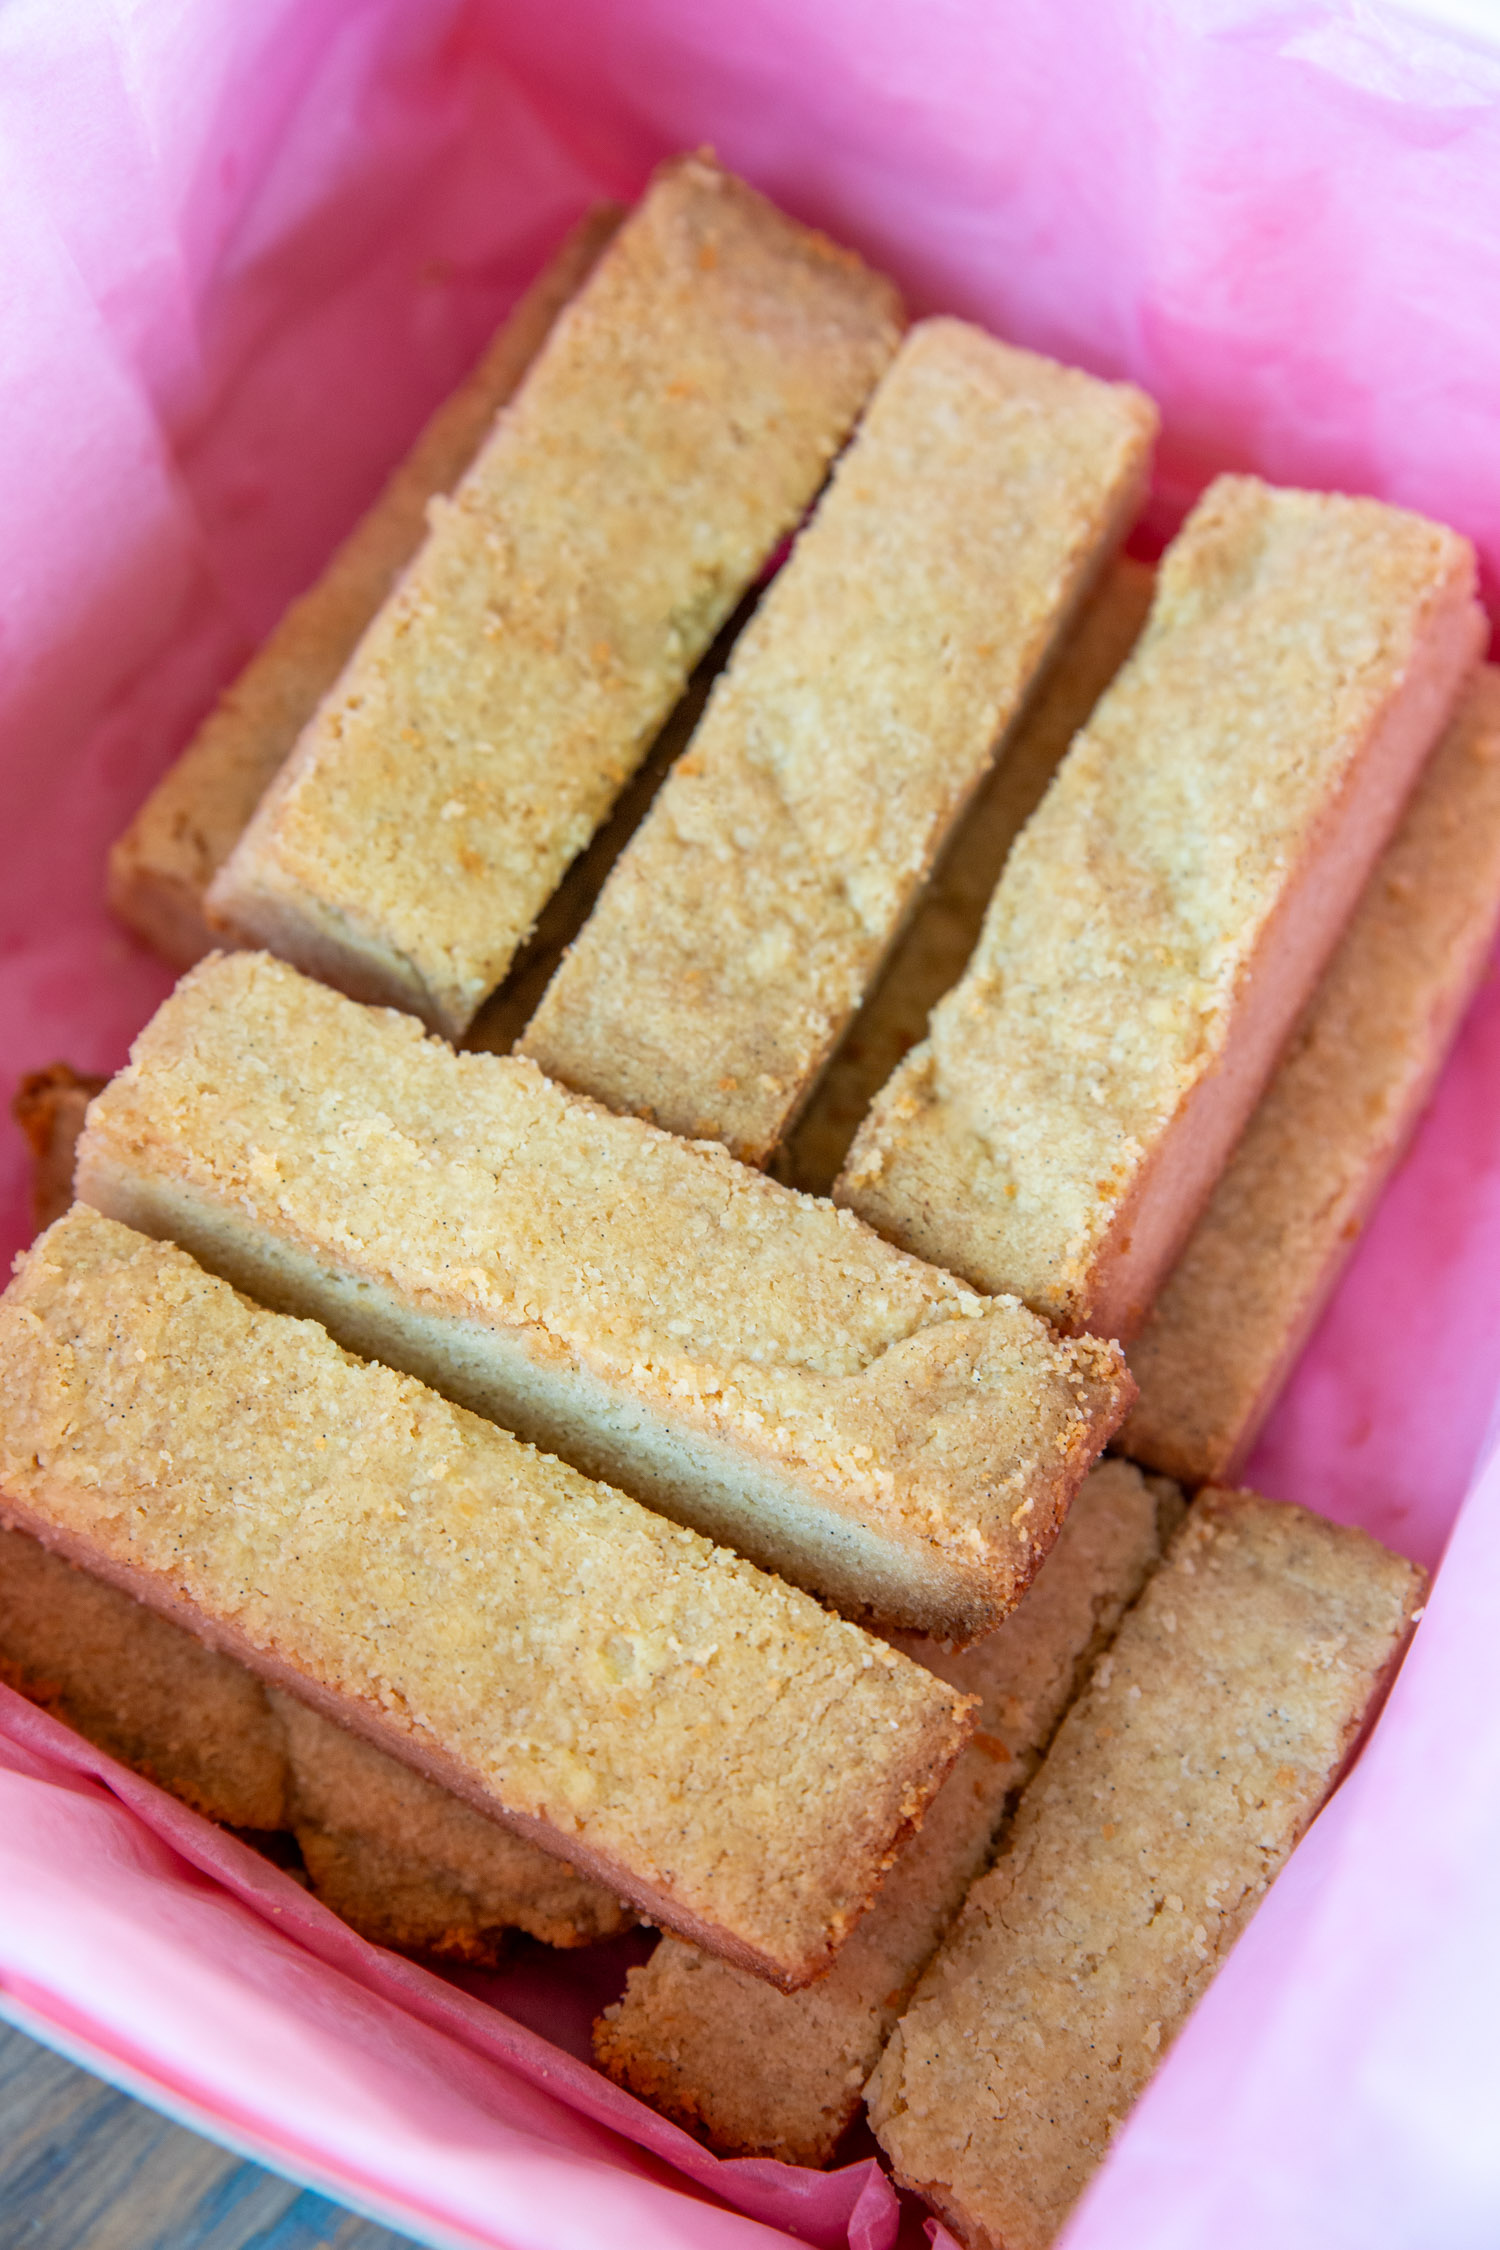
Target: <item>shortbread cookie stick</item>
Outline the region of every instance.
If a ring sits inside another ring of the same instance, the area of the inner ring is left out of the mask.
[[[496,1965],[511,1930],[520,1930],[554,1947],[575,1948],[622,1932],[637,1920],[617,1897],[525,1838],[511,1833],[450,1792],[274,1687],[267,1692],[284,1728],[289,1762],[289,1818],[317,1897],[364,1935],[398,1950],[477,1965]]]
[[[836,1193],[891,1238],[991,1289],[1011,1289],[1059,1323],[1126,1337],[1137,1328],[1203,1207],[1478,655],[1484,634],[1469,543],[1438,526],[1376,502],[1273,490],[1250,478],[1219,479],[1164,557],[1148,627],[1011,853],[968,974],[934,1012],[930,1035],[888,1083],[859,1134]]]
[[[288,1826],[287,1758],[281,1727],[258,1677],[114,1587],[69,1563],[20,1531],[0,1528],[0,1678],[118,1760],[217,1822],[233,1827],[272,1831]]]
[[[758,597],[753,589],[732,615],[692,674],[681,699],[587,846],[575,858],[540,913],[530,935],[497,988],[468,1029],[462,1044],[470,1050],[509,1054],[532,1017],[569,944],[586,921],[616,861],[634,833],[668,771],[687,744],[724,662]]]
[[[1238,1470],[1350,1253],[1365,1218],[1415,1125],[1490,953],[1500,912],[1500,673],[1486,666],[1428,770],[1214,1195],[1128,1355],[1142,1393],[1117,1442],[1123,1451],[1196,1485]]]
[[[514,308],[474,370],[434,415],[412,449],[311,589],[296,600],[143,805],[110,853],[108,891],[113,910],[178,967],[189,966],[220,941],[204,921],[204,893],[242,833],[262,796],[426,534],[428,501],[450,491],[470,465],[498,413],[515,391],[564,305],[572,298],[620,223],[619,207],[600,204],[585,216]]]
[[[12,1112],[31,1148],[33,1163],[31,1202],[35,1226],[39,1232],[67,1209],[72,1200],[72,1180],[77,1140],[81,1132],[88,1103],[108,1082],[102,1077],[81,1074],[65,1062],[57,1062],[23,1078],[13,1099]]]
[[[0,1530],[0,1677],[126,1764],[226,1826],[295,1831],[315,1894],[365,1937],[418,1955],[484,1964],[497,1962],[513,1928],[556,1946],[582,1945],[618,1933],[635,1919],[621,1901],[536,1845],[499,1827],[459,1799],[278,1691],[130,1596],[74,1567],[23,1534]],[[34,1199],[39,1225],[48,1226],[70,1204],[74,1151],[89,1096],[104,1086],[59,1063],[25,1081],[15,1107],[36,1151]]]
[[[209,919],[365,997],[396,1001],[456,1038],[500,979],[564,870],[608,811],[734,604],[805,510],[899,339],[899,308],[890,285],[699,156],[665,166],[553,330],[516,397],[449,503],[436,503],[428,540],[283,769],[209,893]]]
[[[797,1196],[708,1144],[691,1144],[566,1092],[523,1059],[455,1053],[405,1015],[362,1007],[263,955],[233,955],[191,971],[135,1044],[132,1064],[93,1105],[78,1159],[79,1194],[129,1225],[173,1240],[266,1303],[314,1315],[349,1347],[387,1361],[856,1614],[964,1639],[986,1632],[1021,1598],[1076,1489],[1134,1395],[1117,1346],[1062,1340],[1014,1299],[989,1299],[897,1250],[834,1206]]]
[[[7,1514],[32,1531],[624,1896],[652,1918],[793,1990],[823,1972],[955,1758],[970,1727],[968,1701],[905,1657],[801,1594],[388,1369],[352,1359],[315,1324],[260,1310],[187,1257],[79,1206],[32,1246],[0,1304],[0,1486]]]
[[[515,1928],[555,1945],[576,1946],[627,1928],[635,1917],[609,1892],[365,1742],[262,1683],[256,1674],[116,1587],[76,1567],[20,1531],[0,1530],[0,1677],[123,1763],[223,1825],[261,1831],[295,1830],[315,1893],[365,1936],[430,1957],[494,1963]]]
[[[946,1655],[934,1642],[907,1641],[909,1652],[979,1700],[979,1726],[911,1844],[828,1974],[807,1992],[782,1994],[677,1939],[664,1938],[645,1966],[630,1972],[626,1996],[595,2026],[596,2059],[614,2078],[728,2154],[767,2154],[793,2164],[827,2165],[859,2107],[863,2087],[916,1979],[987,1858],[1007,1808],[1034,1768],[1077,1686],[1159,1557],[1158,1514],[1164,1495],[1119,1461],[1096,1467],[1081,1489],[1056,1545],[1020,1608],[992,1635],[962,1656]]]
[[[737,645],[693,738],[619,862],[518,1046],[554,1078],[687,1135],[719,1138],[746,1162],[763,1163],[779,1143],[881,965],[944,841],[987,772],[1034,678],[1140,506],[1157,416],[1143,395],[1005,345],[957,319],[934,319],[914,328],[881,383],[817,510]]]
[[[1248,1494],[1212,1491],[1201,1496],[1021,1801],[1005,1853],[976,1887],[893,2036],[867,2093],[873,2125],[902,2182],[923,2194],[970,2250],[1045,2250],[1104,2153],[1110,2138],[1329,1790],[1405,1644],[1424,1575],[1362,1534]]]
[[[984,915],[1015,838],[1034,811],[1071,741],[1134,646],[1149,609],[1155,573],[1147,566],[1122,556],[1113,564],[1088,602],[933,874],[888,964],[774,1162],[776,1177],[806,1192],[828,1194],[847,1156],[855,1133],[880,1088],[927,1030],[930,1011],[962,974],[978,940]]]

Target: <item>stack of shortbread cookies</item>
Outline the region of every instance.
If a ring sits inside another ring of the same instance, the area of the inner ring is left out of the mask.
[[[939,317],[907,327],[890,284],[698,155],[664,167],[633,211],[591,214],[137,816],[110,864],[115,909],[188,972],[106,1087],[44,1073],[25,1110],[50,1189],[77,1169],[0,1305],[0,1672],[211,1817],[289,1849],[320,1896],[374,1939],[444,1959],[494,1961],[509,1929],[576,1946],[648,1919],[665,1933],[595,2033],[602,2068],[721,2150],[827,2165],[863,2103],[894,2168],[969,2245],[1042,2250],[1376,1710],[1422,1603],[1422,1573],[1362,1535],[1230,1485],[1430,1090],[1500,922],[1500,700],[1465,540],[1381,502],[1219,478],[1152,571],[1119,556],[1147,492],[1157,416],[1144,396]]]

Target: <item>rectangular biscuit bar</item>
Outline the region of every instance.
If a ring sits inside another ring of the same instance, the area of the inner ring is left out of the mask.
[[[1199,1498],[1021,1801],[1004,1854],[977,1885],[901,2020],[869,2085],[870,2120],[902,2183],[918,2190],[971,2250],[1045,2250],[1106,2150],[1109,2139],[1330,1789],[1404,1647],[1424,1583],[1423,1573],[1361,1533],[1253,1495],[1211,1490]]]
[[[0,1679],[127,1766],[222,1825],[275,1832],[288,1826],[287,1759],[281,1728],[259,1677],[117,1589],[65,1560],[19,1530],[0,1527]]]
[[[1059,1323],[1127,1337],[1137,1329],[1205,1203],[1478,655],[1484,633],[1469,543],[1443,528],[1377,502],[1272,489],[1251,478],[1219,478],[1163,558],[1148,626],[1010,854],[967,975],[933,1013],[929,1036],[888,1082],[856,1140],[836,1194],[891,1238],[990,1289],[1011,1289]]]
[[[314,1324],[259,1309],[179,1251],[77,1206],[28,1252],[0,1303],[0,1485],[9,1517],[546,1848],[679,1932],[792,1990],[824,1971],[956,1757],[970,1725],[967,1700],[899,1653],[790,1588],[387,1368],[353,1359]]]
[[[221,1824],[241,1829],[295,1832],[315,1894],[367,1938],[425,1956],[493,1964],[514,1928],[554,1945],[580,1945],[627,1929],[636,1917],[612,1894],[347,1731],[265,1685],[255,1673],[116,1587],[82,1570],[20,1531],[0,1529],[0,1678],[126,1765]]]
[[[220,942],[204,920],[204,895],[303,730],[426,534],[428,501],[455,486],[540,349],[557,315],[576,292],[620,223],[620,208],[605,203],[590,210],[522,296],[471,373],[435,413],[408,454],[312,587],[295,601],[152,792],[109,853],[108,896],[112,909],[178,967],[187,967]]]
[[[826,1976],[804,1993],[782,1994],[677,1939],[663,1938],[646,1966],[631,1970],[625,1995],[595,2026],[595,2057],[611,2076],[726,2154],[765,2154],[796,2165],[826,2165],[858,2112],[863,2086],[922,1968],[988,1857],[1007,1810],[1035,1767],[1066,1706],[1160,1555],[1158,1513],[1164,1498],[1123,1462],[1108,1462],[1091,1472],[1025,1601],[995,1633],[960,1656],[914,1638],[903,1644],[912,1655],[979,1700],[978,1730],[930,1808],[923,1826]]]
[[[622,1933],[638,1919],[615,1895],[524,1837],[511,1833],[458,1797],[281,1690],[266,1691],[284,1730],[289,1772],[288,1817],[317,1897],[362,1934],[395,1950],[478,1966],[495,1966],[503,1956],[509,1931],[519,1930],[554,1947],[574,1948]]]
[[[1485,666],[1426,773],[1201,1220],[1128,1354],[1141,1394],[1117,1441],[1122,1451],[1196,1485],[1237,1473],[1351,1252],[1365,1217],[1409,1139],[1487,960],[1500,914],[1500,672]]]
[[[763,1163],[782,1139],[898,934],[943,842],[986,774],[1035,676],[1140,505],[1157,418],[1143,395],[1005,345],[957,319],[933,319],[914,327],[881,382],[817,509],[738,642],[695,734],[621,858],[517,1047],[552,1076],[607,1103],[691,1136],[718,1138],[746,1162]]]
[[[1155,573],[1148,566],[1122,556],[1112,564],[1083,608],[1055,661],[1026,705],[1015,733],[956,831],[882,974],[771,1166],[784,1183],[816,1195],[830,1193],[856,1132],[881,1086],[926,1032],[930,1011],[961,976],[978,940],[986,909],[1016,836],[1034,811],[1071,741],[1134,646],[1150,605]]]
[[[796,1196],[709,1143],[691,1144],[565,1091],[523,1059],[453,1052],[407,1016],[360,1006],[262,954],[213,959],[190,973],[135,1043],[132,1063],[92,1105],[77,1164],[80,1196],[141,1231],[170,1238],[265,1303],[314,1315],[350,1348],[384,1360],[854,1613],[962,1639],[988,1631],[1020,1598],[1078,1486],[1133,1396],[1118,1346],[1062,1339],[1013,1299],[990,1299],[895,1249],[833,1205]]]
[[[457,1038],[501,978],[563,872],[606,814],[728,613],[814,496],[899,338],[900,310],[891,285],[699,156],[665,166],[553,329],[520,389],[450,501],[434,501],[428,539],[296,747],[207,894],[211,924],[279,952],[360,996],[396,1002]]]

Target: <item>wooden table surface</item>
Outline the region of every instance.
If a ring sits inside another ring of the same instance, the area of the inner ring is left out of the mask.
[[[0,2022],[0,2250],[412,2250],[407,2238],[365,2220],[181,2127]]]

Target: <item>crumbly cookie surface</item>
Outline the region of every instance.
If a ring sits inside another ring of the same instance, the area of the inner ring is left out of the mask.
[[[457,1037],[502,976],[566,867],[604,817],[729,611],[812,498],[899,337],[900,311],[890,285],[700,157],[663,169],[552,333],[517,396],[450,500],[433,502],[429,538],[273,786],[209,893],[210,918],[236,935],[268,944],[364,996],[397,1001]]]
[[[1156,422],[1143,395],[1005,345],[959,320],[936,319],[914,328],[878,388],[821,501],[739,641],[698,728],[610,879],[519,1045],[552,1076],[617,1108],[691,1135],[718,1138],[748,1162],[763,1162],[779,1142],[880,965],[941,845],[984,776],[1034,677],[1139,504]]]
[[[1155,573],[1147,566],[1122,556],[1111,566],[1078,618],[1057,658],[1027,704],[1015,732],[941,858],[885,968],[772,1165],[777,1177],[808,1193],[829,1194],[874,1098],[909,1052],[925,1037],[931,1010],[960,979],[978,941],[986,910],[1014,840],[1038,805],[1064,753],[1135,644],[1149,608]]]
[[[1127,1355],[1142,1392],[1116,1442],[1130,1455],[1195,1485],[1229,1476],[1242,1464],[1427,1099],[1490,951],[1500,910],[1500,672],[1486,666],[1433,760],[1206,1211]]]
[[[795,1514],[790,1531],[768,1501],[756,1558],[852,1607],[927,1629],[973,1635],[1014,1605],[1131,1394],[1117,1346],[1060,1338],[1014,1299],[989,1299],[887,1244],[847,1213],[780,1187],[711,1144],[692,1144],[563,1091],[525,1060],[454,1053],[404,1015],[362,1007],[264,956],[234,955],[195,969],[136,1042],[133,1063],[95,1104],[80,1155],[80,1194],[129,1223],[172,1236],[266,1301],[313,1312],[357,1348],[405,1366],[589,1469],[674,1508],[707,1505],[696,1469],[661,1469],[662,1446],[709,1443],[749,1492],[770,1478]],[[815,1543],[873,1539],[896,1577],[861,1590],[860,1566]]]
[[[1276,1050],[1337,940],[1337,905],[1353,897],[1396,820],[1401,800],[1480,648],[1471,549],[1453,532],[1373,501],[1271,489],[1250,478],[1220,478],[1164,556],[1148,626],[1011,852],[967,974],[933,1013],[929,1036],[891,1078],[858,1136],[836,1193],[887,1234],[989,1288],[1010,1288],[1054,1318],[1123,1333],[1144,1314],[1161,1274],[1131,1270],[1126,1303],[1113,1303],[1115,1275],[1147,1242],[1170,1264],[1216,1173],[1201,1146],[1209,1096],[1226,1153],[1273,1064]],[[1368,773],[1391,799],[1384,825],[1361,813],[1358,854],[1346,852],[1341,824]],[[1201,1174],[1201,1197],[1172,1215]]]
[[[1104,1645],[1158,1559],[1160,1494],[1124,1462],[1110,1461],[1091,1471],[1047,1560],[1019,1609],[990,1637],[958,1655],[912,1637],[901,1642],[909,1653],[979,1700],[978,1729],[874,1903],[825,1977],[803,1993],[783,1994],[677,1939],[663,1938],[647,1965],[630,1972],[626,1995],[595,2026],[595,2055],[609,2074],[729,2155],[766,2154],[796,2164],[827,2165],[857,2112],[864,2085],[918,1975],[986,1859],[1008,1807],[1033,1772],[1092,1655]]]
[[[918,1666],[798,1593],[385,1368],[354,1360],[314,1324],[260,1311],[186,1257],[78,1206],[34,1245],[0,1303],[0,1482],[18,1517],[168,1609],[178,1605],[230,1649],[519,1824],[659,1917],[793,1985],[817,1973],[860,1915],[904,1830],[918,1820],[967,1732],[967,1705]]]
[[[972,2250],[1046,2250],[1152,2070],[1325,1796],[1407,1637],[1424,1575],[1362,1534],[1248,1493],[1210,1491],[1200,1496],[1024,1796],[1003,1855],[974,1888],[949,1938],[923,1978],[870,2083],[871,2121],[900,2178],[925,2195]]]
[[[178,967],[189,966],[218,942],[204,918],[204,893],[240,837],[268,787],[425,536],[427,502],[456,485],[534,359],[560,310],[573,296],[620,223],[618,207],[600,204],[585,216],[524,294],[473,370],[441,406],[313,586],[293,602],[111,849],[108,886],[111,908]]]

